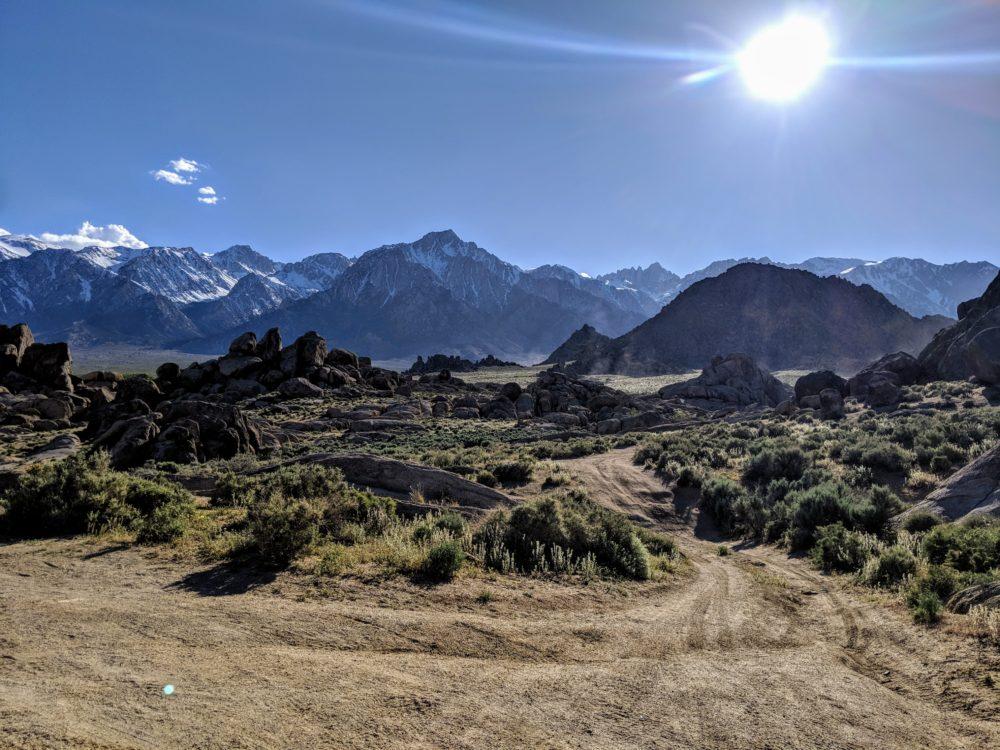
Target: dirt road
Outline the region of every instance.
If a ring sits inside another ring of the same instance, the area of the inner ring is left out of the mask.
[[[429,590],[406,582],[343,582],[315,588],[289,575],[256,580],[222,565],[194,570],[161,554],[79,539],[21,543],[0,548],[0,746],[18,748],[771,748],[1000,748],[1000,693],[984,683],[989,669],[1000,683],[1000,660],[947,633],[928,634],[908,624],[904,614],[870,603],[772,550],[750,549],[719,557],[710,524],[630,462],[628,450],[563,463],[595,499],[676,534],[692,563],[690,574],[671,584],[574,586],[536,580],[469,577]],[[172,696],[161,693],[166,683],[176,686]]]

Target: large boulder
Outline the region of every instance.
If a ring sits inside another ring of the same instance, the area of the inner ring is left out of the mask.
[[[848,394],[847,381],[829,369],[810,373],[798,378],[794,386],[795,399],[799,401],[805,397],[819,395],[821,391],[832,388],[838,390],[842,396]]]
[[[282,341],[279,328],[272,328],[267,331],[264,336],[257,344],[256,355],[260,357],[263,361],[270,363],[276,361],[280,356],[282,348]]]
[[[791,397],[793,390],[754,362],[750,357],[744,354],[735,353],[724,357],[714,357],[698,377],[691,380],[666,386],[658,391],[661,398],[686,398],[700,401],[713,402],[726,406],[746,407],[754,404],[773,407]]]
[[[951,521],[955,521],[971,515],[991,515],[1000,518],[1000,444],[998,444],[945,480],[923,500],[907,511],[904,516],[920,511],[928,511]]]
[[[12,326],[0,325],[0,374],[4,374],[18,367],[25,352],[34,342],[34,337],[28,326],[23,323]]]
[[[231,342],[228,351],[230,356],[239,357],[255,356],[257,352],[257,348],[258,344],[256,336],[253,332],[245,332]]]
[[[48,344],[34,343],[28,346],[24,351],[18,368],[19,372],[43,386],[56,390],[73,391],[73,385],[71,377],[72,361],[68,345],[64,342]]]
[[[947,603],[947,608],[951,611],[961,614],[966,614],[974,607],[985,607],[991,609],[1000,609],[1000,582],[991,582],[971,586],[954,593]]]
[[[1000,345],[1000,335],[993,333],[979,338],[986,332],[1000,327],[1000,273],[980,297],[963,303],[958,308],[959,319],[957,323],[938,332],[918,357],[924,379],[932,380],[963,380],[973,376],[993,385],[1000,384]]]
[[[823,419],[832,420],[843,418],[845,413],[843,396],[838,388],[826,388],[819,393],[821,416]]]
[[[295,377],[287,380],[280,385],[277,390],[279,394],[290,399],[322,396],[323,390],[306,379],[301,377]]]
[[[901,397],[901,387],[916,383],[921,375],[921,366],[915,358],[903,351],[883,357],[862,370],[848,381],[849,394],[872,407],[887,406],[897,404]]]

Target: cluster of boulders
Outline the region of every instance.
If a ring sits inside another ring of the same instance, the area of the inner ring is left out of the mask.
[[[473,361],[457,355],[439,354],[429,355],[426,360],[422,356],[418,356],[416,360],[406,372],[410,374],[420,375],[438,373],[444,371],[449,372],[473,372],[482,368],[501,367],[521,367],[519,363],[502,361],[491,353],[477,361]]]
[[[314,332],[306,333],[287,346],[283,346],[280,331],[273,327],[259,341],[253,332],[244,333],[232,342],[225,356],[202,363],[194,363],[183,369],[173,363],[164,363],[157,371],[157,381],[170,390],[181,390],[237,400],[273,392],[285,397],[293,398],[323,395],[323,388],[344,389],[343,395],[358,394],[370,389],[393,393],[403,380],[396,372],[372,366],[371,360],[344,349],[329,348],[325,339]]]
[[[791,397],[791,389],[745,354],[734,353],[724,357],[718,356],[713,358],[698,377],[684,382],[669,385],[660,389],[659,396],[665,399],[683,399],[693,405],[712,410],[725,408],[774,407]]]

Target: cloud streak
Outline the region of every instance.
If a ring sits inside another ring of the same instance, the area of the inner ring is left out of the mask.
[[[163,169],[160,169],[153,172],[154,179],[158,181],[163,181],[173,185],[192,185],[193,179],[185,177],[179,173]]]

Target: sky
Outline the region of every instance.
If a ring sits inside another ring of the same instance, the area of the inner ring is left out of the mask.
[[[882,62],[831,66],[802,98],[781,105],[751,97],[738,73],[688,78],[730,58],[756,31],[789,13],[789,2],[698,0],[89,0],[0,0],[0,226],[12,232],[64,236],[105,236],[214,252],[241,242],[283,261],[326,250],[352,254],[447,228],[522,267],[558,262],[592,274],[655,261],[683,273],[719,258],[765,255],[784,262],[829,254],[874,259],[904,254],[939,262],[1000,259],[1000,2],[993,0],[850,0],[793,7],[824,20],[838,58]],[[942,56],[974,54],[984,61],[942,65]]]

